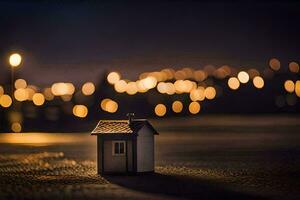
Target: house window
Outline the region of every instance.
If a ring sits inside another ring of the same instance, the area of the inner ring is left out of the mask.
[[[117,156],[121,155],[125,155],[126,150],[125,147],[125,141],[113,141],[112,144],[112,154]]]

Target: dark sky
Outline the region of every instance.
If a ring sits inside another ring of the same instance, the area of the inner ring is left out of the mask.
[[[25,61],[23,67],[18,70],[19,75],[36,84],[49,84],[54,81],[68,81],[81,82],[89,80],[97,80],[100,72],[106,69],[113,69],[120,70],[130,78],[138,72],[157,69],[167,66],[181,67],[186,66],[200,67],[205,64],[228,64],[236,66],[263,68],[270,57],[276,57],[282,60],[284,64],[292,60],[300,61],[300,4],[295,1],[245,1],[248,3],[238,3],[234,1],[209,1],[205,2],[191,1],[168,1],[141,3],[134,2],[124,3],[116,1],[111,2],[83,1],[23,1],[0,1],[0,50],[2,61],[1,74],[7,72],[6,59],[8,53],[14,50],[20,51],[24,55]]]

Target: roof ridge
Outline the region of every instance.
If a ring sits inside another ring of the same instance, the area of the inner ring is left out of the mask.
[[[126,122],[127,124],[128,120],[99,120],[99,122]]]
[[[149,120],[143,119],[135,119],[131,122],[133,123],[129,123],[129,120],[100,120],[95,128],[92,132],[92,134],[126,134],[138,133],[136,132],[138,131],[147,124],[151,126],[148,126],[153,130],[154,134],[158,134],[157,133],[156,131],[148,121]]]

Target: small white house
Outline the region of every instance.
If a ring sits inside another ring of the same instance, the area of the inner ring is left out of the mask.
[[[128,114],[129,118],[128,120],[100,120],[96,127],[91,134],[97,136],[97,170],[98,174],[127,173],[137,173],[154,172],[154,135],[158,135],[157,131],[153,127],[146,119],[133,119],[133,114]]]

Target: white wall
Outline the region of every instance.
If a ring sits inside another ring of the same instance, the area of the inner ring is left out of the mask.
[[[107,140],[109,141],[104,141],[104,171],[107,172],[126,172],[126,155],[118,156],[120,155],[116,156],[112,155],[112,140]],[[132,160],[131,141],[128,141],[128,155],[130,158],[130,162],[132,162]],[[128,162],[128,168],[130,169],[132,166],[132,164]]]
[[[139,131],[138,135],[139,134],[137,138],[137,172],[145,172],[154,171],[154,136],[152,131],[146,126],[145,126]]]

